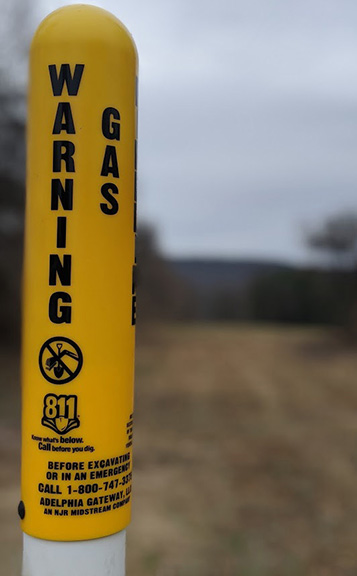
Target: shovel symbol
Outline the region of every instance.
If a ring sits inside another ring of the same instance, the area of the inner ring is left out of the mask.
[[[81,370],[83,363],[83,355],[81,349],[75,341],[63,336],[49,338],[42,346],[39,355],[39,367],[43,377],[49,382],[60,385],[65,384],[75,379]]]
[[[63,343],[56,343],[57,351],[57,355],[56,353],[50,358],[46,360],[46,369],[49,371],[53,370],[55,376],[59,379],[63,376],[66,366],[61,359],[65,356],[68,356],[78,361],[79,361],[79,357],[74,353],[70,351],[65,349],[62,352]]]

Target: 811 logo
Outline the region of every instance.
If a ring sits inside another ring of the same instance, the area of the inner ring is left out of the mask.
[[[41,421],[42,425],[51,429],[61,435],[63,435],[80,426],[80,422],[78,417],[77,408],[78,403],[76,395],[63,395],[47,394],[44,399],[43,416]]]

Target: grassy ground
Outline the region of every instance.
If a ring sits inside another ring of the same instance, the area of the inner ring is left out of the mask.
[[[357,572],[357,353],[341,347],[322,331],[304,329],[207,326],[196,327],[180,326],[153,331],[140,339],[137,357],[134,505],[132,524],[128,531],[128,576],[319,576],[355,576]],[[19,442],[15,380],[17,356],[2,353],[1,397],[0,544],[0,575],[19,574],[20,536],[14,511],[18,498],[18,474]]]

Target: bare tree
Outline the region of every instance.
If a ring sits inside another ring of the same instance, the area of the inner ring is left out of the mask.
[[[341,267],[351,269],[357,268],[357,213],[341,213],[327,219],[318,229],[307,234],[307,243],[309,247],[325,254],[330,257],[331,262],[334,267]]]
[[[20,283],[24,198],[25,152],[25,124],[28,46],[35,23],[30,14],[35,5],[27,0],[0,0],[1,17],[0,22],[0,340],[4,339],[9,342],[12,334],[17,335],[19,331],[19,317]]]
[[[355,343],[357,339],[357,213],[352,211],[348,213],[343,212],[328,219],[316,230],[307,234],[307,242],[308,246],[328,256],[330,263],[330,273],[326,275],[326,284],[324,291],[331,293],[330,306],[333,310],[337,322],[344,330],[344,334],[349,342]]]
[[[1,17],[0,22],[0,162],[0,173],[12,179],[19,181],[23,181],[25,170],[24,135],[26,100],[27,70],[27,56],[33,25],[31,19],[31,3],[25,0],[14,0],[10,3],[6,0],[0,0]]]

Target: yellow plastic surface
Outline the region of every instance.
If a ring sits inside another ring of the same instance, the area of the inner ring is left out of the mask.
[[[43,539],[65,541],[92,539],[112,534],[125,528],[130,520],[131,496],[133,395],[136,304],[134,275],[135,263],[136,193],[136,90],[137,56],[133,40],[123,25],[112,14],[93,6],[73,5],[56,10],[44,20],[35,34],[31,48],[28,120],[27,193],[25,244],[22,367],[23,422],[22,427],[22,498],[25,513],[21,528],[29,535]]]

